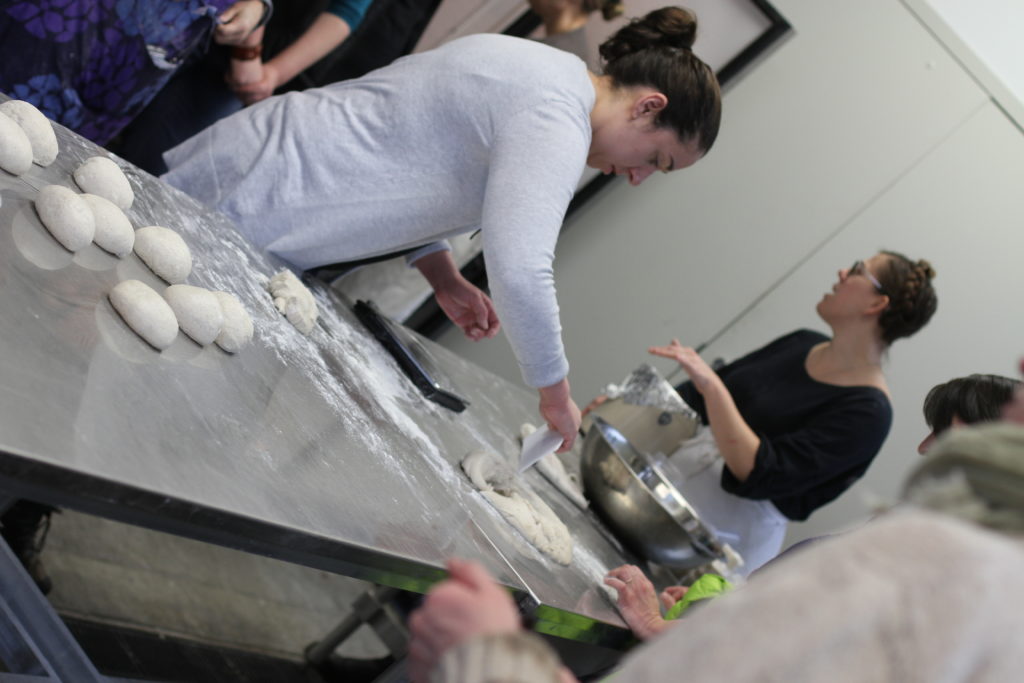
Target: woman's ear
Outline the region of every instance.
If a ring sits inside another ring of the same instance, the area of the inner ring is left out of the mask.
[[[649,115],[655,115],[664,109],[668,103],[668,98],[663,93],[650,91],[636,98],[633,107],[632,112],[632,118],[638,118]]]
[[[888,295],[878,294],[876,301],[871,304],[866,311],[867,314],[872,315],[879,315],[890,305],[890,299]]]

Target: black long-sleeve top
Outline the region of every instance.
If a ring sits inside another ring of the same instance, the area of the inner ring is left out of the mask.
[[[863,386],[845,387],[818,382],[807,374],[805,361],[812,347],[830,338],[812,330],[798,330],[784,336],[722,368],[718,372],[743,418],[760,439],[753,470],[744,482],[739,480],[724,466],[721,484],[724,490],[738,496],[754,499],[768,499],[790,520],[805,520],[815,510],[836,498],[862,476],[881,447],[892,424],[892,406],[884,392],[874,387]],[[676,387],[683,399],[697,411],[706,425],[708,420],[704,399],[690,381]]]

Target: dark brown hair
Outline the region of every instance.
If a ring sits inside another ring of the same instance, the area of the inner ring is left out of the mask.
[[[966,377],[956,378],[932,388],[925,399],[923,410],[926,423],[937,436],[950,427],[955,416],[967,424],[995,421],[1000,419],[1003,406],[1012,400],[1015,392],[1022,383],[1017,380],[998,375],[986,374],[973,374]]]
[[[611,77],[615,87],[646,86],[656,89],[668,98],[668,103],[655,120],[656,125],[673,129],[683,141],[695,140],[703,153],[709,151],[717,136],[721,118],[721,94],[718,82],[711,68],[691,51],[697,33],[697,18],[691,11],[678,7],[665,7],[651,12],[642,18],[635,19],[614,34],[600,46],[600,55],[606,62],[604,73]]]
[[[927,260],[912,261],[904,255],[893,251],[881,251],[890,258],[877,276],[890,300],[888,307],[880,315],[878,323],[882,330],[883,342],[890,344],[897,339],[911,336],[923,327],[930,319],[937,309],[937,297],[931,282],[936,273]]]

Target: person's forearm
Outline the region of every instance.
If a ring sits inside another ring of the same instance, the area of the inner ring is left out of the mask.
[[[322,12],[309,28],[294,42],[267,63],[274,67],[280,75],[279,84],[286,83],[325,56],[344,41],[350,33],[350,26],[339,17],[328,12]]]
[[[459,271],[449,250],[447,249],[430,253],[416,260],[413,264],[421,273],[435,291],[444,288],[444,284],[459,275]]]
[[[739,481],[745,481],[754,467],[760,440],[756,433],[746,423],[736,406],[731,395],[723,384],[719,383],[706,389],[703,394],[708,420],[717,446],[730,471]]]

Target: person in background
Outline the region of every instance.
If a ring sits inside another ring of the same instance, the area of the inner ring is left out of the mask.
[[[917,449],[923,455],[933,447],[937,438],[949,430],[1002,419],[1002,415],[1014,399],[1017,391],[1024,385],[1021,381],[997,375],[985,374],[974,374],[937,385],[928,392],[923,405],[925,420],[932,431]],[[617,589],[617,602],[620,612],[637,637],[644,640],[651,638],[673,624],[678,615],[677,602],[688,594],[688,587],[670,586],[658,594],[640,568],[633,565],[625,565],[610,571],[605,583]],[[788,549],[770,564],[797,550],[803,551],[809,544],[816,544],[832,536],[822,536],[806,539]],[[697,581],[710,576],[713,583],[722,580],[712,574],[706,574]],[[667,611],[663,617],[659,607],[659,601]]]
[[[932,388],[926,397],[923,408],[924,416],[930,432],[918,446],[918,452],[923,456],[946,430],[978,423],[1000,420],[1004,408],[1014,397],[1015,393],[1022,385],[1021,381],[997,375],[987,374],[973,374],[966,377],[956,378]]]
[[[303,77],[306,71],[344,43],[361,24],[372,0],[330,0],[325,3],[279,3],[266,27],[253,32],[230,49],[213,50],[184,66],[112,146],[112,150],[144,170],[158,176],[167,170],[162,154],[222,119],[251,104],[264,100],[278,91],[307,88],[317,84]]]
[[[145,2],[98,2],[87,0],[67,0],[63,2],[7,2],[0,10],[0,43],[3,47],[3,66],[0,70],[0,90],[12,97],[32,103],[48,117],[100,145],[107,145],[156,95],[188,57],[205,50],[211,41],[227,45],[240,45],[270,16],[271,0],[152,0]]]
[[[549,45],[575,54],[585,61],[591,70],[597,72],[600,66],[596,50],[592,50],[586,34],[586,26],[592,13],[600,11],[604,21],[610,21],[624,14],[625,6],[621,0],[529,0],[530,7],[540,17],[544,30],[544,35],[540,40]]]
[[[362,78],[269,99],[220,122],[166,154],[170,170],[162,179],[227,215],[256,247],[303,270],[341,262],[370,261],[404,252],[430,283],[441,309],[472,340],[495,336],[502,321],[526,383],[540,392],[540,416],[563,437],[561,452],[573,446],[581,416],[571,397],[553,276],[554,248],[564,215],[585,165],[625,177],[635,186],[654,173],[686,168],[705,156],[717,136],[721,113],[720,91],[712,70],[689,50],[696,33],[696,17],[682,8],[663,8],[627,25],[602,45],[606,75],[591,74],[577,57],[530,40],[486,34],[465,37],[428,52],[408,56]],[[480,229],[494,301],[460,275],[443,238]]]
[[[884,251],[839,271],[838,280],[815,307],[819,316],[832,330],[831,337],[809,330],[797,330],[715,371],[693,350],[674,341],[668,346],[649,348],[650,353],[678,361],[691,380],[677,387],[683,399],[696,410],[705,426],[665,462],[666,473],[705,521],[744,558],[741,573],[748,574],[779,553],[789,520],[803,520],[848,489],[866,471],[890,431],[892,409],[882,363],[886,351],[895,340],[914,334],[930,320],[938,305],[932,282],[935,273],[927,261],[913,261],[895,252]]]

